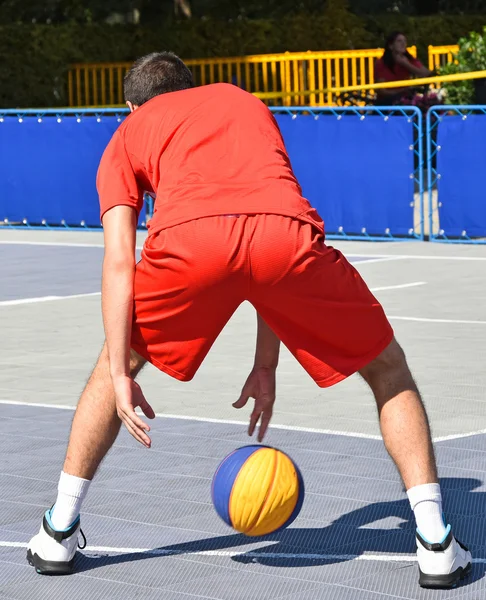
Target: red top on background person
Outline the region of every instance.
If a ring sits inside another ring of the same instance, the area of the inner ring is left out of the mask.
[[[375,66],[375,79],[376,83],[410,80],[413,76],[422,77],[432,76],[432,72],[427,68],[417,59],[413,57],[407,49],[407,40],[404,34],[400,32],[394,32],[389,35],[385,41],[385,50],[382,58],[376,61]],[[378,104],[399,104],[401,100],[404,96],[413,94],[412,87],[404,87],[400,88],[378,89]]]

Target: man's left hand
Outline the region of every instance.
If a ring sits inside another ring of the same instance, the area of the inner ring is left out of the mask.
[[[253,412],[250,417],[250,421],[248,433],[251,437],[261,417],[261,420],[258,435],[258,441],[261,442],[266,434],[273,412],[273,407],[276,397],[276,370],[273,368],[261,367],[254,367],[247,379],[244,385],[239,399],[232,406],[238,409],[243,408],[251,397],[255,400]]]

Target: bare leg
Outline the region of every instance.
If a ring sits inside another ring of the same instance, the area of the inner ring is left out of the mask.
[[[376,400],[383,439],[387,450],[397,467],[407,490],[418,485],[438,482],[436,466],[429,425],[426,412],[402,350],[395,339],[383,353],[363,369],[360,373],[372,389]]]
[[[81,396],[72,424],[71,431],[63,472],[85,479],[92,480],[101,462],[113,444],[119,432],[121,423],[116,412],[115,397],[110,375],[107,349],[105,344],[91,376]],[[135,377],[144,366],[145,360],[132,350],[130,360],[131,375]]]

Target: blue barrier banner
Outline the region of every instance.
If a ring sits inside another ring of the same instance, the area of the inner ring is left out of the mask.
[[[0,219],[21,223],[25,219],[31,224],[56,224],[100,226],[98,194],[96,188],[96,174],[101,156],[112,135],[119,125],[119,119],[114,116],[82,116],[78,118],[73,115],[60,117],[52,116],[39,117],[35,116],[3,116],[0,125]]]
[[[385,238],[404,237],[419,240],[422,236],[422,224],[414,222],[414,186],[422,187],[421,113],[416,108],[384,107],[329,108],[271,107],[283,134],[293,167],[306,196],[324,218],[327,233],[346,238]],[[37,111],[33,109],[22,112],[13,110],[0,111],[0,218],[7,226],[86,227],[99,227],[99,208],[96,187],[96,174],[103,151],[126,113],[123,109],[79,109]],[[150,202],[140,216],[139,226],[144,226],[146,217],[150,215]]]
[[[486,114],[470,114],[465,118],[461,116],[446,116],[438,123],[437,140],[437,179],[439,206],[439,224],[442,236],[469,238],[486,237],[486,212],[485,189],[486,155]]]
[[[318,211],[324,220],[327,233],[409,236],[414,234],[414,135],[413,119],[409,116],[395,115],[384,118],[384,114],[370,114],[365,117],[356,113],[322,114],[317,118],[311,115],[276,114],[276,118],[281,129],[295,173],[303,189],[303,194]]]

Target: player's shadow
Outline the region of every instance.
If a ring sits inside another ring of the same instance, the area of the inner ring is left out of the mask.
[[[240,534],[222,536],[165,546],[143,553],[131,553],[103,556],[84,555],[77,560],[76,570],[80,572],[115,564],[134,562],[150,558],[232,549],[258,542],[265,542],[269,545],[231,556],[231,560],[242,563],[252,563],[281,568],[309,567],[345,562],[363,554],[413,554],[415,550],[414,524],[408,500],[404,499],[399,501],[374,503],[342,515],[330,524],[321,528],[305,528],[293,527],[262,538],[249,538]],[[482,561],[474,565],[473,573],[468,582],[484,577],[486,558],[486,493],[473,491],[482,485],[481,480],[470,478],[442,478],[441,485],[448,517],[453,526],[454,534],[473,551],[473,557]],[[325,517],[325,502],[323,502],[323,520]]]

